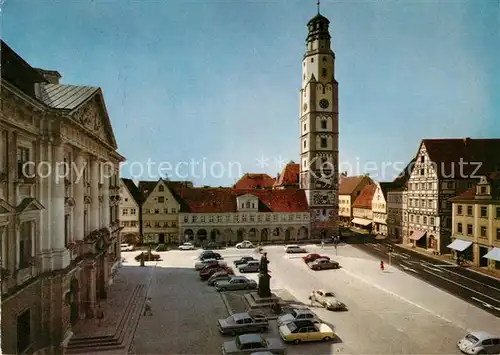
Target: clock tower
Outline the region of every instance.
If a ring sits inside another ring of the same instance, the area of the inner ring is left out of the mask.
[[[307,23],[308,33],[306,40],[306,49],[302,62],[302,71],[300,95],[300,186],[305,190],[311,214],[310,234],[312,239],[319,239],[338,235],[338,186],[339,182],[338,169],[338,83],[335,79],[335,55],[331,48],[329,29],[329,20],[320,14],[318,8],[318,14]]]

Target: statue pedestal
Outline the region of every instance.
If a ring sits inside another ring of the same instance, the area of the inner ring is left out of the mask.
[[[271,296],[270,285],[270,278],[269,274],[259,274],[258,293],[259,296],[263,298],[269,297]]]
[[[254,309],[257,308],[262,308],[269,307],[273,305],[277,302],[280,302],[281,299],[274,294],[272,294],[268,297],[262,297],[256,292],[252,292],[244,295],[245,298],[250,308]]]

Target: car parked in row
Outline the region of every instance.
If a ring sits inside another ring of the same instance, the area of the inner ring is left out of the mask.
[[[215,286],[215,283],[219,281],[227,281],[231,279],[234,275],[233,273],[229,273],[228,270],[223,270],[225,271],[220,271],[216,272],[208,279],[207,284],[210,286]]]
[[[329,291],[319,290],[314,290],[309,298],[312,302],[316,302],[324,306],[328,310],[337,311],[341,311],[348,310],[346,306],[343,302],[339,301],[335,293]]]
[[[213,252],[214,251],[207,251],[205,252],[200,254],[200,255],[198,258],[198,260],[204,260],[211,259],[222,260],[223,258],[221,255],[221,254]]]
[[[207,266],[208,265],[220,265],[227,266],[227,264],[224,260],[208,259],[205,259],[195,262],[194,266],[196,270],[200,270]]]
[[[265,337],[259,334],[245,334],[237,336],[234,340],[224,342],[222,346],[222,355],[247,355],[258,352],[269,352],[275,355],[279,355],[286,354],[285,346],[279,338]]]
[[[327,256],[324,256],[316,253],[312,253],[307,255],[302,258],[305,263],[308,264],[318,259],[325,259],[329,260],[331,259]]]
[[[247,240],[241,242],[236,244],[236,248],[239,249],[251,249],[255,248],[255,245],[251,242]]]
[[[335,336],[334,332],[327,324],[321,323],[314,323],[309,320],[298,320],[296,321],[289,322],[279,327],[279,333],[283,341],[298,344],[302,342],[321,341],[329,341]]]
[[[219,243],[215,242],[211,242],[202,247],[205,250],[215,250],[224,249],[223,245]]]
[[[260,261],[256,260],[249,260],[247,263],[239,265],[238,268],[241,273],[247,273],[254,272],[258,272],[260,268]]]
[[[234,273],[233,269],[224,265],[215,264],[212,264],[208,265],[202,269],[201,269],[199,273],[200,279],[204,281],[209,279],[211,276],[217,272],[219,272],[223,271],[229,274],[234,275]]]
[[[278,326],[280,326],[293,321],[300,320],[309,320],[315,323],[320,323],[321,321],[317,315],[308,308],[295,308],[291,311],[278,317],[277,322]]]
[[[185,243],[184,243],[179,246],[179,250],[195,250],[195,247],[193,243],[187,242]]]
[[[330,269],[338,269],[340,266],[338,262],[332,260],[326,259],[316,259],[315,261],[308,264],[308,265],[311,269],[316,271]]]
[[[234,261],[234,265],[237,266],[244,264],[245,264],[249,261],[258,260],[251,256],[244,256]]]
[[[297,245],[293,244],[295,245],[289,245],[285,246],[285,252],[289,254],[292,253],[307,253],[306,249]]]
[[[251,290],[257,288],[257,284],[255,281],[247,279],[246,277],[240,276],[236,276],[227,281],[220,281],[215,283],[215,287],[219,292],[229,290]]]
[[[135,250],[135,246],[127,243],[122,243],[120,246],[120,250],[123,252],[129,251],[133,251]]]
[[[243,313],[236,313],[232,315],[227,318],[218,320],[218,328],[221,333],[225,335],[230,334],[234,335],[246,333],[259,332],[263,332],[267,331],[269,327],[269,323],[267,318],[263,315],[255,312],[250,311]]]

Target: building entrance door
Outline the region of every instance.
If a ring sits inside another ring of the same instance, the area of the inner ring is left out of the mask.
[[[488,253],[488,248],[486,247],[480,246],[479,249],[479,266],[482,267],[487,267],[488,265],[488,259],[482,257]],[[471,249],[473,248],[468,248]]]
[[[159,233],[158,238],[159,236],[159,242],[157,243],[161,244],[165,244],[165,233]]]

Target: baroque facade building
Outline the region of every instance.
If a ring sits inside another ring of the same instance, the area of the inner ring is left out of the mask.
[[[66,85],[59,84],[60,73],[34,68],[2,41],[0,133],[0,208],[2,321],[2,349],[4,353],[59,353],[72,335],[72,326],[84,317],[94,317],[96,302],[105,297],[112,270],[119,265],[120,260],[118,211],[119,193],[118,178],[119,164],[124,158],[119,154],[101,90],[93,87]]]
[[[452,199],[453,216],[452,231],[454,240],[448,247],[456,252],[463,258],[471,261],[474,265],[492,270],[500,271],[500,173],[496,172],[481,177],[478,183],[470,189]]]
[[[342,181],[339,188],[339,215],[340,223],[347,227],[351,226],[353,218],[353,210],[352,206],[359,195],[362,189],[367,185],[373,184],[372,179],[367,175],[362,175],[358,176],[350,176],[352,177],[344,176],[342,177]]]
[[[331,48],[331,37],[329,31],[329,20],[318,13],[307,23],[308,35],[306,39],[306,51],[303,57],[300,96],[299,130],[300,134],[300,187],[305,190],[311,214],[311,235],[313,239],[319,239],[338,234],[338,87],[338,83],[335,78],[335,55]]]
[[[179,219],[180,234],[184,241],[191,241],[198,245],[210,241],[233,244],[245,240],[249,240],[253,242],[270,243],[288,241],[301,241],[309,239],[309,211],[304,191],[297,189],[263,189],[245,190],[230,188],[194,188],[174,187],[175,194],[178,198],[181,208]]]
[[[500,163],[500,156],[492,152],[500,151],[500,139],[478,139],[464,138],[462,139],[424,139],[420,144],[408,182],[407,197],[408,228],[405,237],[405,243],[440,253],[447,251],[446,246],[451,243],[452,227],[452,205],[450,199],[470,188],[478,179],[479,175],[495,170]]]

